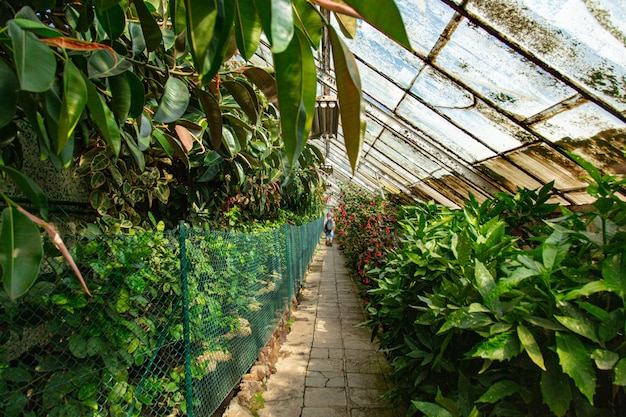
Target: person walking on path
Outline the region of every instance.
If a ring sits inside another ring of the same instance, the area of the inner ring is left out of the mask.
[[[326,246],[332,246],[333,239],[334,235],[334,228],[335,230],[334,220],[331,213],[329,211],[326,218],[324,222],[324,230],[326,238],[326,243],[325,241]]]

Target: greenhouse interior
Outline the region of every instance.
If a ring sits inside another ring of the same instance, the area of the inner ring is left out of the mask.
[[[411,417],[626,417],[626,3],[620,0],[193,0],[5,0],[0,3],[0,274],[0,414],[7,417],[140,416],[238,417]]]

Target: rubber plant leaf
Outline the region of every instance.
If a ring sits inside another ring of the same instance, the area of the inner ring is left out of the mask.
[[[142,56],[147,47],[146,48],[146,43],[140,22],[130,21],[128,23],[128,31],[130,35],[132,42],[132,51],[134,56]]]
[[[257,67],[241,67],[235,70],[235,71],[243,74],[262,91],[265,96],[274,106],[278,108],[278,103],[277,84],[275,78],[265,69]]]
[[[124,32],[126,24],[126,18],[123,8],[118,4],[104,10],[96,9],[96,14],[98,21],[111,40],[117,40]]]
[[[143,35],[147,49],[150,52],[156,50],[160,45],[162,41],[162,34],[159,26],[145,4],[143,0],[133,0],[141,25]]]
[[[59,116],[56,149],[57,154],[61,153],[65,147],[77,124],[88,101],[88,93],[85,81],[79,69],[69,59],[65,63],[63,78],[63,94]]]
[[[224,125],[223,128],[222,139],[222,143],[227,151],[230,157],[233,158],[241,151],[240,141],[237,138],[235,133],[230,126]]]
[[[323,24],[321,16],[315,7],[310,3],[304,0],[294,0],[293,4],[294,8],[294,22],[299,29],[305,34],[311,45],[314,49],[318,49],[321,41]]]
[[[119,0],[93,0],[93,3],[97,9],[101,10],[105,10],[111,7],[113,7],[119,4]]]
[[[130,84],[126,76],[126,73],[122,73],[108,78],[109,87],[111,92],[112,99],[111,102],[113,111],[119,123],[123,124],[126,121],[131,105],[132,96]]]
[[[228,91],[230,93],[253,124],[257,123],[259,115],[259,104],[255,93],[251,86],[244,82],[233,80],[224,80],[222,84]]]
[[[89,81],[85,79],[88,95],[87,107],[89,111],[89,115],[96,125],[102,136],[105,141],[113,151],[118,158],[121,148],[121,138],[119,128],[113,113],[106,103],[104,98],[99,94],[93,84]]]
[[[38,275],[43,256],[43,245],[39,228],[29,219],[14,207],[6,207],[2,213],[2,223],[0,227],[0,265],[2,272],[3,286],[10,298],[14,300],[25,294],[34,283]]]
[[[291,43],[294,36],[294,24],[291,0],[255,0],[258,12],[265,32],[270,40],[272,52],[275,54],[279,54],[286,50]]]
[[[124,59],[115,52],[107,50],[96,50],[90,55],[88,62],[88,72],[89,78],[103,78],[113,76],[119,74],[128,70],[131,66],[130,62]]]
[[[201,78],[205,84],[210,82],[217,73],[225,59],[232,35],[234,25],[235,9],[236,4],[231,0],[227,1],[222,1],[218,2],[218,12],[213,38],[208,51],[207,60],[209,64],[202,74]],[[231,52],[235,52],[234,46]]]
[[[124,74],[127,80],[130,87],[131,100],[130,105],[128,112],[128,116],[134,119],[138,117],[142,114],[145,101],[145,92],[143,84],[139,78],[135,73],[127,70]]]
[[[338,35],[331,25],[329,32],[332,48],[333,62],[335,67],[339,105],[341,118],[341,122],[347,155],[354,174],[359,163],[360,153],[365,132],[365,112],[362,97],[361,83],[356,62],[353,55],[345,44]]]
[[[122,136],[132,156],[136,163],[139,168],[140,172],[144,171],[146,166],[145,156],[139,149],[137,143],[133,137],[129,133],[122,131]]]
[[[187,35],[196,69],[199,74],[204,74],[206,69],[211,66],[208,58],[210,46],[213,39],[218,15],[218,4],[222,4],[223,0],[207,0],[203,1],[193,0],[183,0],[185,5],[186,17]]]
[[[161,146],[167,153],[172,152],[173,158],[181,161],[186,167],[189,171],[190,166],[190,162],[188,157],[179,140],[172,136],[168,134],[162,132],[158,130],[154,130],[152,134],[157,140]]]
[[[38,40],[34,34],[25,31],[14,22],[8,21],[8,31],[12,41],[14,59],[17,77],[21,89],[30,92],[44,92],[51,88],[56,74],[57,62],[53,53],[49,47]]]
[[[206,116],[211,140],[211,145],[214,150],[218,150],[221,145],[222,141],[222,116],[218,101],[211,93],[196,88],[194,91],[200,102]]]
[[[383,0],[374,2],[361,0],[343,0],[357,11],[363,19],[393,40],[408,50],[412,50],[402,17],[394,0]]]
[[[17,105],[19,94],[19,87],[18,80],[12,69],[8,66],[4,60],[0,60],[0,97],[3,97],[0,101],[0,128],[4,127],[12,121],[17,109]]]
[[[170,16],[171,16],[172,29],[177,37],[185,31],[187,25],[186,18],[185,0],[170,0],[168,3]]]
[[[242,57],[247,61],[252,57],[258,48],[262,31],[262,27],[260,19],[257,14],[255,9],[254,0],[236,0],[235,19],[235,36],[237,46]]]
[[[185,82],[175,77],[171,76],[166,83],[164,92],[159,105],[158,109],[155,114],[153,120],[159,123],[170,123],[175,121],[183,115],[187,108],[190,99],[190,95]]]
[[[596,375],[592,365],[590,356],[585,347],[578,337],[569,333],[555,332],[556,346],[556,351],[563,371],[573,379],[575,384],[582,394],[586,396],[590,404],[593,405],[594,398],[596,387]]]
[[[306,111],[303,102],[303,62],[301,45],[297,37],[293,37],[291,43],[283,52],[274,54],[274,61],[278,91],[281,131],[286,155],[290,165],[294,166],[305,143],[304,126],[306,117]]]
[[[0,170],[4,171],[13,181],[28,199],[30,200],[40,213],[43,218],[47,220],[49,211],[48,202],[46,195],[36,182],[15,168],[8,166],[0,166]]]
[[[62,35],[62,33],[56,30],[45,25],[39,20],[33,20],[25,18],[16,18],[11,20],[18,25],[24,30],[46,38],[54,37],[58,37]]]

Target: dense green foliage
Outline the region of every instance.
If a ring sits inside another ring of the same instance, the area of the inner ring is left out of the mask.
[[[18,300],[12,300],[4,293],[0,297],[0,414],[7,417],[60,416],[94,416],[180,415],[185,411],[186,375],[195,383],[202,380],[194,394],[194,405],[201,409],[216,407],[250,365],[269,336],[295,290],[294,278],[304,271],[289,271],[287,265],[294,262],[300,251],[287,260],[287,234],[306,234],[304,228],[316,231],[311,242],[318,243],[320,219],[315,223],[286,232],[286,227],[256,234],[214,232],[195,228],[186,230],[185,253],[181,250],[181,231],[164,232],[162,222],[156,231],[131,231],[127,234],[71,239],[73,256],[89,283],[92,298],[85,294],[64,261],[56,256],[46,258],[43,272],[31,290]],[[187,279],[187,303],[184,297],[183,264]],[[312,254],[310,241],[300,244]],[[185,338],[184,323],[189,323],[189,335]],[[190,359],[188,373],[185,368],[187,354]],[[309,259],[297,259],[306,265]],[[224,386],[214,383],[221,378]]]
[[[549,203],[551,184],[538,191],[521,190],[514,196],[502,194],[481,204],[471,198],[462,210],[452,210],[430,203],[404,208],[399,215],[396,228],[401,244],[391,251],[383,266],[367,271],[375,287],[369,291],[369,323],[392,362],[395,388],[391,395],[401,403],[410,405],[410,414],[451,417],[504,416],[621,416],[626,408],[626,309],[626,204],[620,194],[625,181],[619,177],[603,176],[584,160],[577,160],[589,173],[594,183],[587,191],[597,199],[591,212],[576,213]]]
[[[349,268],[357,272],[360,282],[366,286],[370,284],[370,279],[365,273],[370,269],[384,265],[387,258],[387,250],[393,248],[396,243],[396,234],[394,228],[394,217],[397,211],[394,205],[377,195],[373,195],[353,185],[349,184],[341,187],[340,196],[340,201],[334,212],[336,223],[336,239],[339,244],[344,256],[346,264]]]
[[[285,216],[276,209],[294,209],[297,215],[311,216],[319,207],[321,154],[307,145],[317,95],[317,74],[314,52],[320,45],[324,26],[330,31],[346,149],[352,168],[356,167],[365,129],[361,85],[354,58],[320,8],[305,0],[89,0],[81,2],[66,0],[7,0],[0,3],[0,172],[1,176],[12,180],[38,213],[38,219],[17,211],[17,202],[0,189],[6,208],[0,232],[0,265],[5,289],[13,299],[24,294],[34,281],[44,251],[40,240],[32,238],[38,226],[48,227],[48,202],[40,187],[21,172],[25,145],[39,154],[40,161],[60,171],[79,166],[79,174],[89,178],[92,189],[90,203],[108,225],[117,218],[116,228],[129,228],[147,219],[147,213],[171,226],[182,218],[194,220],[197,214],[218,227],[228,227],[236,216],[243,222],[274,220]],[[344,35],[354,37],[355,16],[364,19],[407,49],[411,47],[394,0],[386,0],[379,10],[351,0],[343,4],[324,2],[341,19]],[[259,68],[249,64],[261,44],[263,34],[274,68]],[[21,253],[14,261],[10,253]]]

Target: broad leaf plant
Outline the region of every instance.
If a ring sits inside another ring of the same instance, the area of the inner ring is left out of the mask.
[[[25,129],[33,133],[42,163],[51,164],[59,171],[78,165],[81,175],[89,176],[92,188],[91,203],[101,216],[116,216],[124,228],[136,223],[142,214],[138,207],[172,203],[185,213],[191,206],[209,208],[211,193],[202,185],[214,180],[241,188],[243,193],[227,193],[224,201],[239,194],[243,200],[253,195],[257,211],[276,201],[274,189],[292,182],[300,194],[320,180],[308,169],[302,174],[295,171],[302,162],[316,164],[306,146],[318,88],[314,51],[320,47],[323,27],[329,28],[347,156],[355,170],[365,128],[360,81],[354,57],[321,11],[322,7],[333,12],[345,37],[353,36],[355,17],[366,21],[409,50],[410,43],[394,0],[376,2],[313,0],[88,0],[80,2],[67,0],[5,0],[0,5],[0,160],[3,180],[12,179],[38,212],[38,216],[24,214],[25,210],[6,195],[0,235],[0,262],[5,290],[16,299],[34,283],[43,253],[37,227],[48,228],[46,195],[21,172],[20,142]],[[272,51],[273,68],[258,68],[249,63],[263,41]],[[279,124],[278,134],[273,137],[266,122],[272,113]],[[269,161],[265,149],[279,150],[279,157]]]

